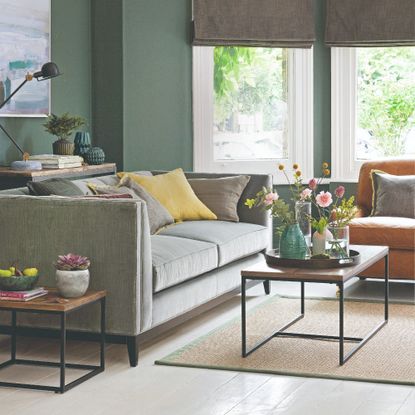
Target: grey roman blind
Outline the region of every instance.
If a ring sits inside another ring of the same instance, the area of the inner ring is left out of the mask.
[[[327,45],[332,46],[349,46],[353,47],[364,46],[411,46],[415,45],[415,0],[326,0],[327,4],[327,12],[326,33],[325,40]]]
[[[243,46],[287,47],[310,48],[315,40],[315,34],[313,10],[313,0],[193,0],[194,31],[193,36],[193,44],[204,46],[226,46],[230,45]]]

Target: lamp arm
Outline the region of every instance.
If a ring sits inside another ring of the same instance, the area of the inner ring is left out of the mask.
[[[0,105],[0,109],[4,107],[13,97],[29,80],[27,76],[26,78],[16,89],[12,94],[7,97],[5,101],[3,101]]]
[[[23,156],[25,155],[25,152],[23,150],[13,138],[5,129],[0,123],[0,128],[13,143],[16,146]]]

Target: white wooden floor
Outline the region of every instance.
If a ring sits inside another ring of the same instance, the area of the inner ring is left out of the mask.
[[[348,414],[369,415],[415,415],[415,392],[413,387],[330,380],[312,379],[210,370],[155,366],[153,362],[239,314],[239,298],[235,297],[221,306],[190,321],[141,350],[139,367],[129,368],[125,345],[107,345],[107,371],[63,395],[46,392],[0,388],[0,415],[23,414],[44,414],[59,415],[68,414],[107,415],[118,414],[157,415],[260,415],[265,414],[344,415]],[[1,371],[0,379],[21,381],[51,383],[58,381],[57,372],[47,368],[13,368]],[[55,341],[19,338],[19,356],[52,359],[59,352]],[[96,343],[68,342],[68,360],[91,362],[98,356]],[[258,286],[250,290],[250,307],[265,299],[262,289]],[[307,294],[325,295],[334,293],[333,288],[329,286],[319,291],[307,286]],[[0,360],[7,358],[8,341],[4,336],[0,341]],[[281,284],[273,289],[274,294],[277,290],[291,292],[287,285]]]

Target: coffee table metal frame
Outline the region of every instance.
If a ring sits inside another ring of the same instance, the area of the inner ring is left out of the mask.
[[[59,387],[53,386],[25,383],[11,382],[0,382],[0,387],[13,387],[39,390],[52,391],[56,393],[63,393],[82,383],[105,370],[105,296],[98,299],[79,306],[70,310],[62,311],[30,309],[20,309],[1,307],[1,311],[11,311],[11,358],[0,364],[0,369],[8,367],[12,365],[22,365],[56,367],[60,367],[60,383]],[[28,313],[34,313],[58,315],[60,319],[60,362],[41,361],[26,359],[20,359],[16,357],[17,339],[16,328],[17,312]],[[75,364],[66,362],[66,316],[74,311],[87,305],[93,304],[97,302],[100,302],[100,365]],[[67,384],[65,382],[65,368],[84,370],[88,370],[89,372],[75,380]]]
[[[272,277],[257,276],[241,277],[241,298],[242,320],[242,357],[246,357],[261,347],[274,338],[279,337],[289,337],[319,340],[337,340],[339,343],[339,364],[342,365],[346,362],[361,348],[383,327],[387,324],[388,320],[389,286],[389,255],[384,256],[384,319],[363,338],[344,336],[344,282],[334,282],[331,280],[319,280],[303,278],[294,279],[285,279],[281,276],[278,277],[278,281],[283,281],[300,282],[301,287],[300,306],[300,315],[280,328],[275,332],[265,339],[261,341],[249,350],[247,348],[246,313],[246,289],[248,280],[263,280],[265,284],[269,285],[269,281],[276,280]],[[305,282],[314,283],[323,283],[336,284],[339,291],[339,336],[332,335],[286,332],[286,330],[300,320],[305,316]],[[357,344],[354,348],[345,355],[344,348],[345,342],[356,342]]]

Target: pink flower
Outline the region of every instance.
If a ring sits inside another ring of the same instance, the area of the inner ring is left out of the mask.
[[[308,185],[311,190],[316,190],[318,185],[317,182],[318,181],[314,178],[310,180]]]
[[[344,196],[345,192],[345,187],[343,186],[338,186],[335,190],[335,194],[337,198],[342,198]]]
[[[326,192],[322,191],[316,196],[316,201],[319,206],[323,208],[325,208],[331,205],[333,201],[332,198],[332,196],[330,192]]]
[[[301,200],[305,200],[310,199],[312,194],[312,190],[308,188],[305,189],[301,192],[300,197]]]
[[[278,193],[275,193],[271,192],[265,195],[264,205],[272,205],[274,201],[278,200],[279,196]]]

